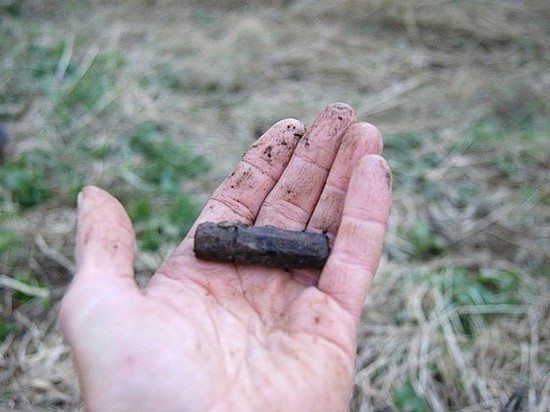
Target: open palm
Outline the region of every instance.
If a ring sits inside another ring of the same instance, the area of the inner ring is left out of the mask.
[[[346,411],[353,382],[357,327],[363,302],[379,261],[390,206],[391,174],[380,154],[382,147],[380,133],[370,124],[357,123],[351,107],[338,103],[326,107],[307,132],[297,119],[280,120],[253,145],[223,184],[216,190],[195,223],[226,221],[275,226],[290,230],[326,231],[333,248],[323,270],[290,270],[208,262],[196,259],[193,253],[194,227],[141,291],[134,281],[133,267],[135,239],[130,220],[121,205],[107,193],[95,187],[84,188],[79,199],[76,254],[77,272],[60,308],[60,325],[76,360],[85,402],[90,410],[175,411]]]

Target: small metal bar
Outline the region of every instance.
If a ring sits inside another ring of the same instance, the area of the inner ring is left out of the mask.
[[[285,268],[318,269],[322,269],[328,257],[330,250],[327,236],[321,233],[305,232],[284,230],[268,226],[261,227],[239,224],[206,222],[198,225],[195,236],[194,250],[197,258],[207,260]]]

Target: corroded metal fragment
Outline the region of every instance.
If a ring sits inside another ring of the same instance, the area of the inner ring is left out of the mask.
[[[304,232],[284,230],[269,226],[260,227],[241,224],[219,223],[206,222],[198,225],[195,236],[194,250],[197,258],[205,260],[286,268],[321,269],[327,260],[330,250],[327,236],[321,233]]]

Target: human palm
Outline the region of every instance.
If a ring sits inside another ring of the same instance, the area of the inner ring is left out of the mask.
[[[80,377],[84,400],[90,410],[221,411],[346,411],[353,382],[357,327],[363,301],[379,261],[390,204],[390,172],[380,155],[382,144],[378,130],[365,123],[357,123],[349,105],[332,104],[321,113],[306,133],[302,124],[290,118],[277,123],[257,141],[207,203],[196,223],[207,221],[229,221],[260,225],[271,225],[287,229],[326,232],[333,248],[323,270],[292,270],[207,262],[196,259],[193,253],[193,229],[141,291],[135,284],[133,270],[135,239],[129,218],[120,204],[104,191],[93,187],[84,188],[79,200],[76,254],[77,272],[60,308],[60,326],[73,352]]]

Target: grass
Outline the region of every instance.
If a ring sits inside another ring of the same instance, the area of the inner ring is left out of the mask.
[[[11,209],[18,217],[27,210],[43,206],[48,203],[71,206],[82,186],[103,181],[106,174],[112,182],[108,185],[127,203],[129,208],[137,212],[140,208],[135,206],[141,202],[141,214],[135,216],[139,221],[152,220],[153,215],[167,216],[169,220],[146,224],[147,249],[158,250],[159,245],[153,241],[150,230],[167,231],[166,226],[178,227],[177,237],[189,226],[201,206],[186,192],[181,192],[182,180],[190,178],[194,179],[208,171],[209,165],[204,156],[199,156],[191,149],[175,142],[169,134],[161,133],[160,126],[151,122],[128,124],[127,128],[115,132],[115,136],[96,135],[97,123],[115,121],[121,117],[121,107],[113,93],[120,71],[125,65],[124,58],[116,51],[102,53],[95,47],[75,39],[40,43],[40,34],[31,32],[26,44],[20,44],[15,37],[4,47],[8,50],[18,44],[17,60],[21,60],[35,100],[41,105],[42,129],[35,135],[30,148],[7,156],[0,173],[0,180],[3,188],[0,199],[5,209]],[[148,212],[144,215],[144,197],[157,200],[146,205]],[[5,99],[11,98],[9,81],[5,86]],[[11,241],[10,232],[6,231],[4,243]]]
[[[0,339],[6,348],[25,341],[29,328],[29,322],[36,322],[41,331],[32,338],[42,339],[41,333],[49,333],[56,310],[55,305],[72,272],[72,241],[61,235],[73,231],[74,217],[58,211],[73,209],[78,191],[86,184],[95,184],[108,188],[118,196],[128,208],[136,224],[140,249],[145,253],[164,253],[175,246],[198,214],[202,200],[182,186],[187,178],[199,183],[211,165],[205,158],[175,139],[152,120],[139,122],[124,117],[122,104],[115,92],[126,63],[118,51],[102,51],[83,39],[72,37],[64,38],[49,32],[46,24],[36,24],[17,15],[9,7],[2,17],[8,24],[2,26],[2,54],[9,56],[2,69],[7,74],[0,85],[0,119],[9,126],[15,124],[28,125],[32,130],[20,139],[11,135],[10,143],[0,169],[0,282],[2,289],[2,317],[0,321]],[[25,401],[26,391],[15,390],[0,393],[6,406],[15,399],[27,408],[33,401]],[[47,389],[45,398],[36,405],[47,408],[54,407],[60,395]],[[18,373],[26,374],[24,363],[10,357],[9,364],[20,367]],[[24,388],[43,394],[45,389],[40,385],[32,389],[33,377]],[[12,107],[23,111],[13,114]],[[66,401],[71,400],[66,395],[60,397]],[[31,352],[37,349],[33,342]]]
[[[0,2],[0,120],[11,137],[0,170],[0,359],[7,372],[0,375],[0,407],[42,410],[74,410],[80,407],[77,383],[68,351],[56,328],[56,305],[71,277],[75,197],[84,184],[98,184],[117,195],[129,211],[139,238],[139,256],[135,268],[144,280],[185,233],[209,193],[230,170],[244,149],[270,125],[283,117],[298,117],[307,124],[324,104],[340,100],[353,104],[360,118],[376,124],[385,136],[385,154],[394,172],[394,202],[383,262],[365,306],[359,337],[356,385],[351,405],[352,411],[499,410],[515,391],[525,388],[524,410],[547,410],[550,406],[547,376],[550,372],[550,293],[549,206],[550,96],[548,45],[550,8],[544,0],[528,0],[520,9],[514,1],[411,2],[405,1],[250,1],[177,3],[140,1],[117,5],[48,1]]]

